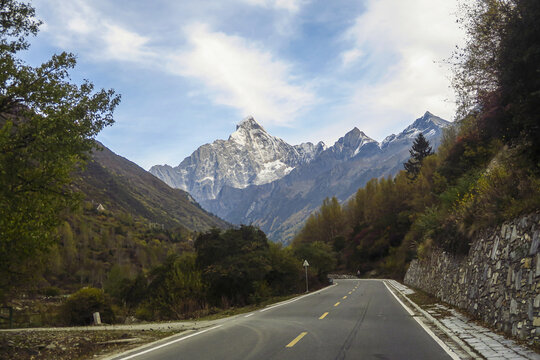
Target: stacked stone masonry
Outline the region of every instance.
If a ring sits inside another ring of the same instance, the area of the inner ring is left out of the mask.
[[[464,310],[485,323],[501,331],[530,343],[539,344],[540,326],[540,213],[535,213],[487,230],[475,238],[471,245],[468,256],[456,256],[436,249],[425,259],[412,261],[405,277],[405,284],[421,289],[448,303]]]

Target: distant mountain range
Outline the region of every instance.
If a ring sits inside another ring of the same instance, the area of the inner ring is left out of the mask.
[[[144,219],[150,223],[161,225],[165,228],[183,227],[192,231],[200,231],[207,230],[213,227],[223,228],[230,227],[228,223],[202,209],[188,193],[182,190],[172,188],[134,163],[122,157],[115,154],[102,144],[97,144],[103,149],[94,151],[85,169],[78,175],[79,179],[75,182],[75,186],[85,195],[87,199],[103,206],[107,210],[117,210]]]
[[[281,178],[300,165],[308,163],[320,154],[326,148],[322,142],[316,145],[305,143],[293,146],[278,138],[270,135],[252,117],[248,117],[238,124],[235,131],[230,136],[228,140],[217,140],[210,144],[202,145],[190,156],[185,159],[175,168],[168,165],[155,165],[149,171],[172,187],[186,190],[199,201],[205,201],[218,198],[220,190],[225,186],[236,188],[244,188],[248,186],[265,184]]]
[[[387,136],[380,144],[355,127],[330,147],[321,142],[316,145],[309,143],[293,146],[269,134],[251,117],[244,119],[226,141],[220,140],[201,146],[175,168],[168,165],[155,165],[149,171],[171,186],[188,191],[205,209],[234,224],[247,223],[258,225],[273,241],[289,242],[310,214],[317,209],[326,197],[336,196],[341,202],[348,199],[371,178],[393,175],[403,168],[403,164],[409,157],[409,150],[415,137],[422,132],[435,148],[439,145],[442,129],[452,124],[427,112],[399,134]]]

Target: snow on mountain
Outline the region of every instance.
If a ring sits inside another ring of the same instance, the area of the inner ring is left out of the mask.
[[[150,172],[170,185],[188,191],[199,201],[214,199],[224,186],[228,186],[241,189],[251,185],[262,185],[276,180],[285,176],[297,166],[309,162],[327,147],[322,142],[316,145],[309,143],[292,146],[281,139],[270,135],[254,118],[250,116],[241,121],[227,140],[217,140],[210,144],[206,144],[200,147],[190,156],[185,159],[175,168],[168,165],[156,165],[151,168]]]
[[[357,128],[352,129],[327,149],[322,151],[312,160],[296,167],[284,177],[262,185],[252,185],[242,189],[225,186],[215,199],[202,203],[203,207],[234,224],[249,223],[259,226],[273,241],[289,242],[311,213],[317,209],[325,198],[335,196],[341,201],[348,199],[370,179],[395,175],[399,170],[403,169],[403,163],[410,157],[409,150],[416,136],[422,131],[435,150],[438,145],[443,128],[451,124],[427,112],[423,116],[417,119],[399,134],[389,136],[381,144],[370,138]]]
[[[153,166],[150,172],[172,186],[187,190],[207,210],[232,223],[250,223],[258,225],[272,240],[288,242],[308,216],[319,207],[325,197],[335,196],[341,201],[346,200],[371,178],[394,175],[403,168],[403,164],[409,157],[409,150],[415,138],[421,131],[435,149],[439,146],[442,130],[452,124],[426,111],[426,113],[397,135],[391,134],[380,144],[355,127],[328,148],[321,142],[317,144],[308,143],[292,146],[280,139],[272,136],[251,117],[242,120],[227,140],[218,140],[200,147],[176,167],[167,166]]]
[[[377,143],[376,141],[367,136],[364,132],[360,131],[357,127],[355,127],[338,140],[329,150],[335,154],[339,154],[343,158],[348,158],[356,156],[360,151],[361,148],[367,144],[372,143]]]
[[[417,119],[410,125],[397,135],[393,134],[385,138],[380,145],[381,149],[383,149],[398,142],[406,142],[415,138],[421,131],[428,139],[432,138],[438,140],[444,128],[448,127],[451,123],[441,118],[434,115],[427,110],[426,113],[421,117]],[[433,145],[438,145],[438,141],[437,143]]]

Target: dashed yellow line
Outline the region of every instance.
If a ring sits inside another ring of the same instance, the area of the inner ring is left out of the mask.
[[[349,295],[353,294],[352,293],[352,291],[348,292]]]
[[[345,297],[344,295],[342,299],[346,299],[347,298],[346,294]]]
[[[308,332],[302,332],[293,340],[287,345],[285,346],[288,348],[292,347],[304,337],[307,333]]]
[[[338,302],[334,304],[334,307],[336,307],[341,303],[339,302]]]
[[[326,312],[320,316],[319,319],[324,319],[329,313],[330,312]]]

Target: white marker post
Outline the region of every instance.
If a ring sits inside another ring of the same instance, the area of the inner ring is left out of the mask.
[[[308,260],[304,260],[303,266],[305,269],[306,286],[306,293],[308,293],[308,279],[307,270],[308,266],[310,266],[308,262],[306,261]]]

